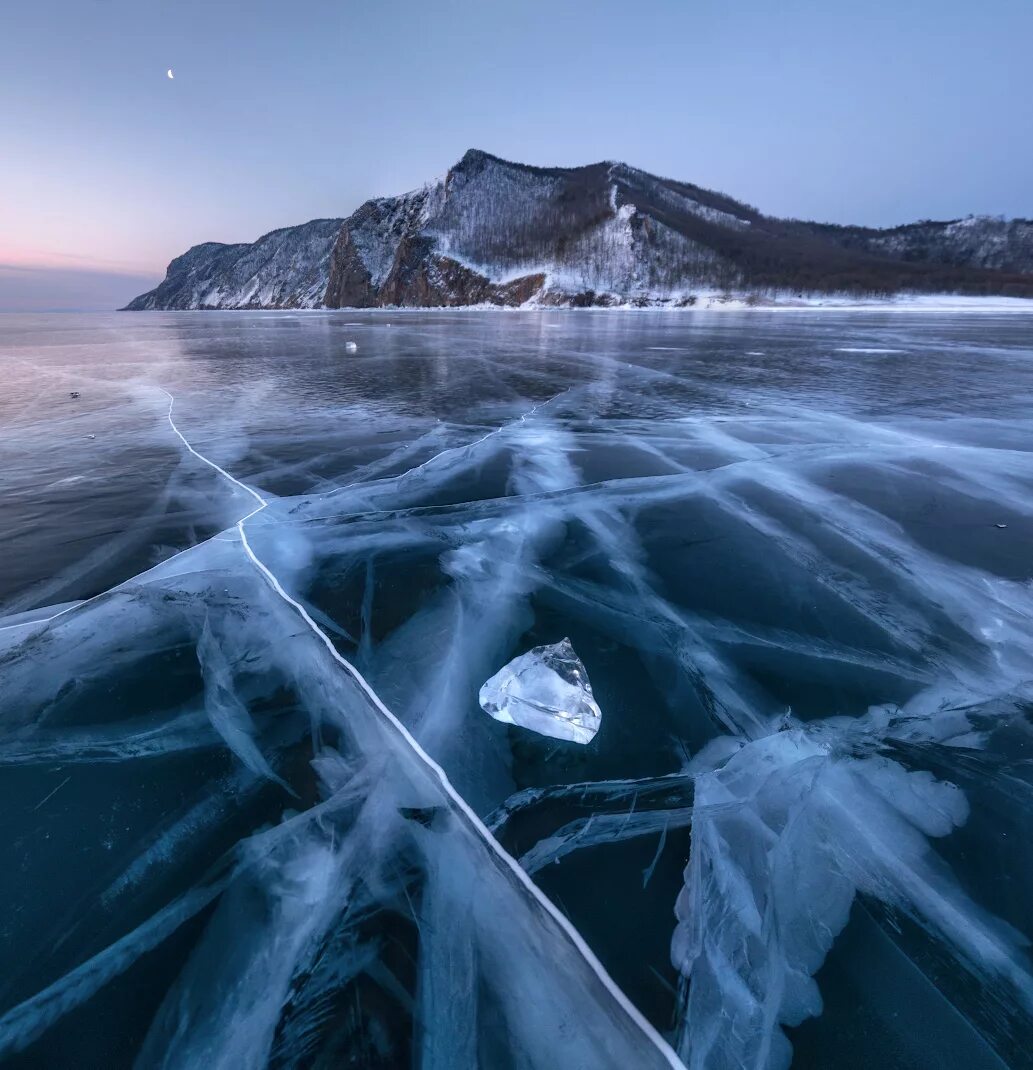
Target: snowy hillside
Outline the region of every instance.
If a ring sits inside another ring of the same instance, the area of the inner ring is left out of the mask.
[[[1033,297],[1033,222],[979,219],[917,224],[885,231],[776,220],[718,193],[655,176],[616,162],[573,168],[538,168],[508,162],[472,149],[438,182],[401,196],[370,200],[347,218],[319,220],[269,233],[252,244],[203,243],[172,261],[162,284],[130,303],[130,310],[500,305],[590,306],[637,305],[690,306],[703,294],[723,293],[756,299],[805,293],[883,295],[905,292],[987,294]]]
[[[128,307],[134,310],[163,309],[300,307],[316,307],[324,301],[332,250],[342,224],[340,219],[314,220],[301,226],[273,231],[253,243],[232,245],[207,243],[194,247],[170,263],[165,280],[153,291],[135,299]]]
[[[864,250],[899,260],[970,266],[1014,273],[1033,273],[1033,220],[972,216],[964,219],[942,222],[927,221],[881,230],[871,228],[820,226],[815,229],[845,246]]]

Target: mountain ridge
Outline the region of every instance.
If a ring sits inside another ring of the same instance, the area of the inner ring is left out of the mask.
[[[250,243],[200,242],[170,262],[164,282],[126,305],[129,310],[175,309],[512,306],[691,306],[703,294],[737,295],[759,300],[806,294],[890,295],[904,292],[981,294],[1033,297],[1033,221],[978,217],[940,222],[926,220],[883,229],[775,218],[722,193],[677,180],[659,177],[621,162],[605,161],[571,168],[524,165],[472,148],[441,179],[399,196],[371,198],[348,216],[312,220],[298,226],[277,228]]]

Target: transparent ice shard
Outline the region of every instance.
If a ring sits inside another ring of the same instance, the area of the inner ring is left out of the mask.
[[[584,666],[574,651],[568,637],[557,643],[536,647],[512,660],[482,686],[479,695],[480,706],[494,719],[526,728],[552,738],[586,744],[594,738],[601,724],[601,712],[593,697],[591,685]]]

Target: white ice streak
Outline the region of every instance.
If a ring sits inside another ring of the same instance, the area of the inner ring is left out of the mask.
[[[259,503],[258,507],[238,522],[237,527],[245,552],[273,589],[301,618],[337,664],[341,666],[357,684],[366,697],[437,783],[473,832],[500,861],[509,873],[556,925],[614,1002],[614,1006],[653,1049],[661,1062],[677,1068],[679,1061],[668,1045],[610,978],[582,937],[566,918],[537,887],[515,860],[504,851],[479,818],[452,786],[443,770],[426,752],[398,719],[384,705],[365,679],[352,664],[339,653],[325,633],[320,629],[303,605],[289,595],[278,579],[252,550],[245,529],[245,522],[269,504],[260,494],[241,482],[195,450],[178,429],[172,417],[173,400],[170,394],[168,420],[173,430],[192,454],[222,474],[232,483],[248,492]]]
[[[171,395],[167,420],[188,451],[248,494],[258,505],[236,524],[241,546],[276,598],[258,612],[237,617],[241,649],[264,644],[264,672],[286,674],[312,719],[317,771],[328,801],[245,843],[234,880],[249,882],[269,904],[242,940],[237,916],[253,900],[253,893],[232,891],[222,903],[152,1029],[142,1057],[154,1066],[255,1065],[267,1057],[291,980],[306,970],[354,890],[357,868],[375,890],[378,870],[394,871],[399,829],[419,828],[403,817],[406,812],[444,814],[446,833],[426,833],[426,870],[440,853],[442,880],[459,880],[452,892],[451,925],[425,937],[440,942],[440,954],[474,939],[481,976],[505,1011],[510,1039],[531,1065],[652,1065],[681,1066],[671,1049],[611,980],[579,934],[497,842],[433,761],[253,548],[245,523],[268,506],[266,499],[193,448],[175,425]],[[79,1004],[213,898],[225,883],[190,894],[0,1019],[0,1051],[20,1050],[58,1017]],[[79,607],[47,631],[22,640],[26,656],[64,631],[83,633],[87,642],[68,653],[69,666],[119,642],[92,619],[100,611],[133,626],[137,603],[155,608],[179,600],[175,584],[205,590],[205,572],[181,568],[178,563],[153,570],[166,590],[130,584]],[[268,776],[272,770],[257,747],[250,715],[236,697],[229,663],[207,624],[202,626],[198,655],[206,680],[206,705],[213,724],[249,769]],[[356,748],[368,773],[357,793],[353,762],[342,762],[321,740],[330,726]],[[32,657],[13,661],[25,691],[37,691],[41,706],[57,685],[31,677]],[[361,800],[362,819],[342,840],[331,816]],[[202,551],[208,563],[229,552],[230,544],[211,541]],[[437,1038],[440,1065],[450,1065],[451,1040],[447,1031]],[[224,983],[227,950],[232,954],[232,984]],[[268,640],[289,635],[289,654]],[[441,1004],[427,983],[428,1005]],[[426,903],[435,902],[432,876]]]
[[[434,459],[401,480],[403,494],[427,494],[442,479],[466,472],[507,446],[513,454],[510,484],[516,505],[503,516],[461,519],[449,549],[440,556],[440,567],[452,582],[384,640],[375,653],[371,670],[390,694],[393,706],[424,747],[441,756],[463,755],[454,768],[464,796],[491,807],[499,801],[491,786],[505,781],[504,793],[511,790],[508,773],[485,742],[486,728],[481,718],[471,719],[468,712],[481,683],[509,653],[531,622],[530,598],[546,580],[538,562],[565,537],[562,509],[529,498],[566,491],[577,485],[579,476],[568,458],[572,443],[566,433],[533,410],[514,423],[479,439],[480,454],[472,447],[445,452],[442,469]]]
[[[236,528],[241,546],[274,597],[250,597],[240,628],[276,641],[267,662],[290,678],[312,720],[323,804],[281,825],[284,838],[247,848],[253,867],[237,874],[268,909],[226,970],[215,970],[233,939],[232,913],[250,894],[228,896],[149,1043],[171,1065],[260,1063],[290,985],[327,960],[317,957],[338,922],[371,900],[349,872],[349,859],[381,875],[414,844],[425,881],[419,906],[421,1010],[442,1024],[419,1039],[425,1066],[461,1065],[475,1048],[474,1025],[448,994],[490,982],[503,992],[510,1025],[533,1065],[566,1065],[545,1047],[565,1017],[551,1005],[547,1030],[532,1012],[574,982],[593,993],[571,1017],[581,1031],[566,1052],[583,1061],[632,1037],[649,1058],[678,1064],[614,986],[580,939],[484,828],[435,761],[462,752],[485,719],[467,716],[478,682],[510,655],[531,618],[531,597],[547,597],[640,653],[647,671],[675,672],[712,699],[706,710],[728,733],[695,757],[696,805],[576,818],[522,855],[530,872],[577,849],[693,824],[693,842],[671,955],[688,980],[681,1022],[681,1053],[700,1070],[775,1070],[790,1058],[782,1028],[821,1010],[814,978],[858,895],[910,916],[993,989],[1030,1008],[1030,980],[1017,935],[976,906],[928,845],[966,820],[967,804],[958,788],[879,753],[886,740],[969,748],[982,742],[964,712],[942,709],[950,699],[1028,693],[1033,664],[1027,650],[1033,611],[1029,586],[949,561],[918,546],[897,523],[820,482],[825,465],[862,461],[889,478],[905,460],[938,465],[938,479],[971,498],[1028,515],[1028,454],[950,444],[896,428],[801,411],[750,421],[703,418],[635,427],[636,449],[664,473],[585,484],[569,458],[585,440],[551,420],[529,418],[440,452],[405,472],[403,448],[358,472],[379,479],[269,514],[267,499],[194,450],[174,425],[170,396],[168,421],[187,449],[258,503]],[[687,611],[655,574],[633,514],[672,502],[712,509],[728,532],[757,535],[787,579],[798,575],[879,633],[850,646],[839,637]],[[208,543],[60,616],[53,629],[19,627],[27,657],[5,664],[5,724],[17,725],[18,707],[58,720],[60,683],[120,667],[126,658],[114,637],[132,633],[138,656],[183,639],[161,616],[205,595],[205,585],[237,549],[235,543]],[[359,656],[379,690],[393,683],[389,711],[289,588],[286,522],[325,517],[329,509],[347,519],[336,534],[320,519],[329,550],[369,557],[369,590],[376,552],[434,546],[446,583],[386,638],[372,644],[366,608]],[[771,730],[772,703],[734,655],[747,648],[890,677],[923,688],[904,709]],[[99,761],[212,744],[197,711],[176,710],[165,732],[147,722],[60,736],[56,727],[9,739],[0,760],[71,760],[80,744]],[[157,938],[145,926],[0,1020],[0,1047],[18,1047],[116,973]],[[238,689],[216,618],[197,644],[214,724],[241,759],[240,775],[273,771]],[[511,452],[510,497],[438,508],[436,497]],[[574,525],[613,577],[545,564]],[[337,771],[324,737],[332,730],[349,737],[358,751]],[[358,823],[345,830],[335,816],[343,799],[365,798]],[[425,450],[455,443],[457,431],[432,428],[419,446]],[[343,974],[370,953],[358,946],[331,958]],[[628,424],[600,421],[592,432],[604,446]],[[499,786],[495,767],[476,784],[485,797]],[[368,771],[363,792],[346,783],[357,767]],[[193,913],[177,904],[161,928]],[[596,1032],[609,1013],[620,1035]],[[261,532],[245,522],[265,510]],[[463,761],[453,775],[478,779]],[[402,809],[419,813],[421,822],[398,819]]]
[[[873,355],[880,354],[899,354],[905,352],[904,350],[890,348],[876,347],[837,347],[835,351],[837,352],[857,354],[869,354]]]
[[[672,962],[689,981],[681,1018],[680,1053],[691,1070],[785,1070],[793,1052],[782,1030],[822,1011],[822,1000],[813,978],[846,922],[856,895],[867,895],[909,916],[952,950],[982,981],[999,980],[1027,1010],[1033,1008],[1033,979],[1021,954],[1024,938],[977,906],[930,850],[928,838],[944,837],[968,818],[968,804],[960,789],[923,771],[911,771],[881,754],[852,753],[849,744],[865,740],[864,725],[818,724],[794,726],[742,745],[713,751],[718,765],[697,775],[691,853],[676,911],[678,923],[672,942]]]
[[[532,849],[521,856],[520,862],[529,873],[534,874],[550,864],[555,864],[574,851],[660,833],[663,840],[669,830],[689,826],[692,821],[692,807],[685,806],[656,811],[647,810],[617,814],[596,814],[570,822],[537,843]],[[661,841],[658,856],[664,845]]]
[[[234,687],[232,670],[220,643],[213,634],[210,620],[206,617],[197,646],[197,657],[203,672],[205,710],[212,725],[230,749],[250,771],[277,783],[291,794],[295,794],[288,784],[274,772],[255,741],[255,728],[249,713]]]

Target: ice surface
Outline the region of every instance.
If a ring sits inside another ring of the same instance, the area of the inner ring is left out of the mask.
[[[1033,695],[1029,325],[1016,316],[971,320],[794,314],[677,320],[659,316],[422,314],[368,313],[117,320],[67,318],[37,346],[38,324],[5,323],[7,390],[1,400],[0,798],[8,821],[1,866],[0,1058],[40,1065],[167,1066],[688,1067],[711,1070],[857,1065],[976,1070],[1025,1065],[1033,1036],[1029,735]],[[530,636],[572,636],[606,698],[606,733],[579,661],[537,648],[505,666]],[[498,731],[477,701],[492,674],[496,710],[540,732],[595,735],[591,748]],[[349,337],[361,341],[362,362],[341,363]]]
[[[679,922],[671,945],[674,964],[690,981],[683,1015],[681,1054],[688,1066],[703,1068],[788,1068],[792,1051],[780,1028],[821,1013],[822,1000],[813,978],[847,921],[855,897],[861,893],[911,916],[954,950],[986,986],[998,981],[1001,998],[1033,1010],[1033,981],[1026,969],[1022,935],[987,917],[933,855],[927,839],[945,837],[968,819],[968,803],[957,786],[879,755],[853,754],[848,741],[818,725],[790,727],[744,746],[717,769],[697,776],[692,850],[676,912]]]
[[[601,712],[593,697],[591,685],[585,667],[575,653],[568,637],[554,644],[540,646],[515,657],[480,688],[479,701],[483,710],[496,720],[526,728],[548,737],[584,744],[591,742],[601,726]]]

